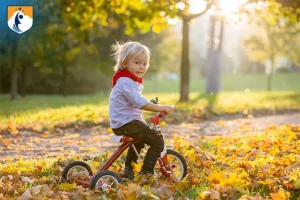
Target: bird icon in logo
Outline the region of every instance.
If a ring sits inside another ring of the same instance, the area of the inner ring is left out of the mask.
[[[8,25],[10,29],[19,34],[21,34],[25,32],[31,28],[33,23],[33,6],[8,6],[7,12],[8,14]]]

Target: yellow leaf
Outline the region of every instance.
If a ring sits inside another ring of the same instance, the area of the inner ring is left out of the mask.
[[[107,132],[109,133],[113,133],[113,130],[111,128],[107,128]]]
[[[272,198],[272,200],[285,200],[287,199],[283,197],[277,193],[272,193],[270,194]]]
[[[197,177],[192,177],[190,180],[191,185],[196,185],[200,183],[202,181]]]
[[[209,180],[210,182],[215,184],[218,183],[222,186],[226,186],[227,182],[227,181],[224,177],[224,175],[220,172],[214,170],[207,178],[208,182]]]
[[[79,138],[80,136],[80,134],[78,133],[74,134],[72,134],[64,136],[64,138],[73,139]]]
[[[155,33],[160,33],[161,31],[161,26],[158,24],[154,24],[152,27],[152,31]]]
[[[194,149],[189,149],[191,150],[187,150],[184,154],[187,156],[189,156],[193,155],[194,157],[195,151]]]
[[[129,198],[135,199],[136,197],[136,193],[141,190],[141,186],[135,183],[129,183],[129,185],[125,188],[123,190],[124,196],[125,194],[126,199],[131,199]]]
[[[300,189],[300,178],[299,178],[295,180],[294,185],[294,186],[296,189]]]
[[[16,123],[12,122],[10,122],[9,124],[8,122],[7,128],[10,130],[16,130]]]
[[[78,145],[83,145],[85,143],[83,142],[85,141],[81,140],[79,142],[78,140]]]
[[[98,118],[98,114],[94,113],[93,113],[89,116],[93,119],[97,119]]]
[[[226,111],[225,112],[229,114],[232,114],[232,110],[230,109],[226,109]]]
[[[48,138],[49,136],[49,134],[45,133],[44,132],[41,136],[44,138]]]
[[[276,130],[278,128],[274,125],[271,125],[267,128],[271,130]]]
[[[255,117],[251,114],[249,114],[248,113],[247,118],[251,119]]]
[[[164,121],[160,122],[160,126],[163,127],[167,126],[166,125],[166,123],[167,122]]]
[[[222,127],[226,125],[225,124],[224,121],[220,120],[216,123],[218,123],[218,125]]]
[[[207,160],[203,162],[203,166],[207,167],[211,167],[212,165],[211,161],[209,160]]]
[[[132,162],[133,170],[136,174],[137,172],[138,174],[139,170],[140,172],[143,164],[143,162],[137,162],[139,163]]]
[[[182,191],[181,192],[186,190],[190,187],[189,186],[186,181],[186,176],[184,179],[179,182],[176,186],[176,190],[178,191]]]
[[[73,191],[76,187],[76,183],[61,183],[63,184],[59,184],[58,187],[60,190],[67,191]]]

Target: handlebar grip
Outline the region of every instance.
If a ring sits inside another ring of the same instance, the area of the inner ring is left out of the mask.
[[[154,104],[158,104],[158,97],[154,98],[156,99],[151,99],[150,102]]]
[[[158,125],[159,123],[160,118],[165,117],[163,116],[167,115],[167,113],[163,111],[164,112],[161,112],[154,117],[151,117],[150,120],[151,123]]]
[[[163,117],[168,114],[164,111],[160,112],[159,115],[161,117]]]

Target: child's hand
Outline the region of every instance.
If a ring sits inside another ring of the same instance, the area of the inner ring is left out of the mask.
[[[167,114],[171,114],[172,110],[173,110],[174,106],[161,106],[162,110],[160,111],[163,111],[167,113]]]
[[[142,107],[141,108],[141,109],[154,112],[167,112],[165,113],[170,114],[172,111],[174,107],[175,106],[170,106],[158,105],[154,104],[149,102],[150,103],[148,103]]]

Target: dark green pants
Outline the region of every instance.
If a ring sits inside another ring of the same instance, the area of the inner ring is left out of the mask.
[[[112,131],[117,135],[123,135],[131,137],[135,139],[139,139],[141,141],[137,143],[136,142],[135,146],[139,154],[145,143],[150,146],[146,155],[142,168],[141,173],[148,174],[153,174],[154,167],[160,155],[164,148],[164,141],[162,135],[158,135],[155,130],[152,129],[147,125],[142,122],[137,120],[134,120]],[[128,150],[127,157],[125,163],[125,168],[132,171],[133,169],[131,163],[134,162],[136,163],[138,158],[131,145]]]

